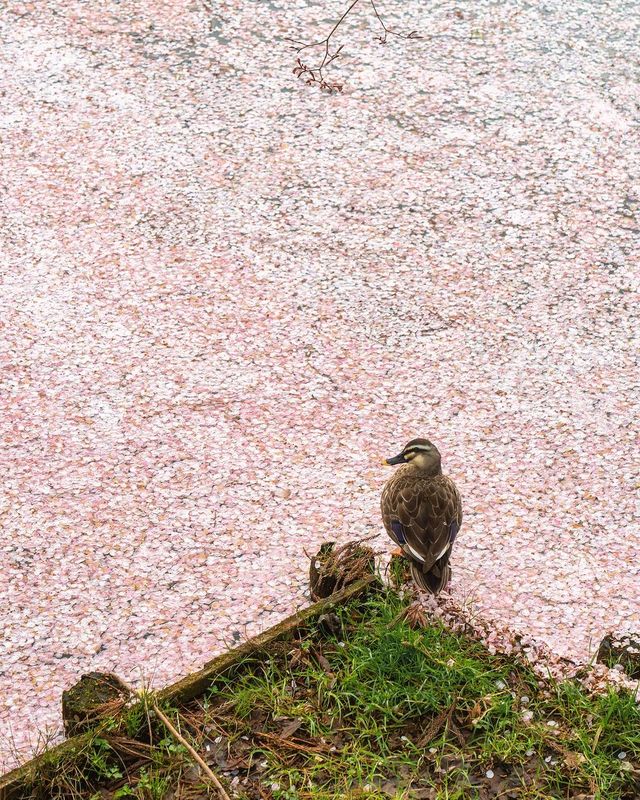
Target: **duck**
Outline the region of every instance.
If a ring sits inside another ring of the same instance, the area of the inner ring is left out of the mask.
[[[416,438],[409,441],[398,455],[382,460],[386,466],[401,465],[384,486],[381,497],[381,515],[386,532],[409,562],[412,577],[417,587],[433,595],[439,594],[448,584],[452,574],[449,562],[453,546],[462,523],[462,503],[461,496],[453,480],[442,473],[441,455],[437,447],[426,438]]]

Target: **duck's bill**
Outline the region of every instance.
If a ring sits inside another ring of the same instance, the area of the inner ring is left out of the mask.
[[[401,453],[393,457],[384,460],[384,464],[389,465],[396,465],[401,463],[405,463],[404,455]]]

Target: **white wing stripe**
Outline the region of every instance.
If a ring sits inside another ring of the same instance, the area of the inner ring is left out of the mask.
[[[437,557],[436,560],[438,560],[446,553],[449,548],[449,543],[447,543],[443,550],[441,552]]]
[[[423,563],[424,563],[424,558],[407,542],[404,546],[410,553],[413,557]]]

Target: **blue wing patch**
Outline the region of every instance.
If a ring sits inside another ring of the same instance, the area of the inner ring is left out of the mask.
[[[452,545],[454,542],[460,527],[457,521],[453,520],[449,526],[449,543]]]
[[[395,538],[398,544],[402,545],[406,543],[406,539],[402,523],[398,520],[391,520],[391,528]]]

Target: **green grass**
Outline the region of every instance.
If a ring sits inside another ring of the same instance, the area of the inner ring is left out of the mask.
[[[394,591],[385,590],[355,600],[332,615],[331,624],[312,627],[297,640],[277,643],[271,651],[236,665],[203,696],[182,709],[162,708],[223,781],[237,777],[230,796],[250,800],[374,800],[391,799],[467,800],[497,797],[554,800],[583,796],[600,800],[638,800],[640,796],[640,712],[632,695],[613,691],[602,697],[590,697],[577,683],[544,681],[512,658],[489,654],[481,645],[435,625],[415,630],[402,617],[406,602]],[[191,755],[152,714],[153,695],[146,695],[142,702],[104,723],[69,763],[45,763],[28,796],[102,800],[218,797],[193,767]]]
[[[342,632],[337,636],[309,638],[315,644],[292,651],[298,663],[292,668],[290,656],[270,659],[257,672],[219,682],[209,695],[213,702],[231,704],[235,718],[248,726],[236,725],[236,732],[259,727],[276,731],[281,718],[301,720],[296,736],[301,741],[329,743],[329,752],[290,753],[277,748],[258,748],[255,757],[268,760],[268,785],[277,785],[273,798],[338,798],[350,796],[382,796],[378,788],[398,786],[398,796],[410,797],[412,788],[436,786],[435,798],[480,797],[479,785],[491,786],[486,771],[505,773],[512,784],[521,784],[508,786],[514,797],[551,798],[571,796],[572,791],[610,800],[640,797],[637,775],[625,767],[640,756],[640,715],[633,697],[613,692],[597,699],[589,698],[576,683],[546,684],[541,689],[538,678],[525,667],[503,657],[490,655],[483,647],[435,626],[417,631],[397,619],[403,602],[392,592],[371,598],[358,612],[351,608],[341,611]],[[453,713],[429,743],[422,740],[432,721],[455,704]],[[321,647],[323,664],[313,655]],[[527,710],[533,717],[527,722],[522,716]]]

